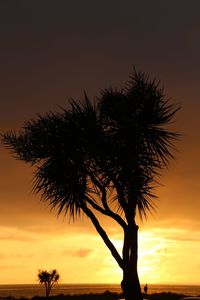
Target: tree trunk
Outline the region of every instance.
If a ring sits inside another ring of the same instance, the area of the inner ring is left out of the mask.
[[[138,249],[138,226],[135,224],[131,225],[128,225],[124,233],[123,259],[124,263],[123,272],[123,279],[121,283],[122,290],[124,295],[125,300],[141,300],[143,299],[141,291],[140,283],[139,281],[137,269]]]
[[[51,288],[51,286],[49,282],[47,282],[49,281],[45,282],[46,296],[48,298],[50,294]]]

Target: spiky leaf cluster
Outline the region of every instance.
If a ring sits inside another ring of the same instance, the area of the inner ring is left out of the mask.
[[[108,208],[108,199],[104,197],[107,190],[114,190],[114,200],[127,218],[131,213],[134,217],[137,207],[141,216],[151,209],[154,196],[152,189],[155,177],[163,167],[167,166],[168,160],[172,158],[173,141],[178,136],[166,127],[170,122],[177,111],[177,107],[169,103],[165,98],[163,91],[155,80],[150,80],[145,74],[134,71],[127,86],[122,90],[105,89],[95,104],[91,103],[86,95],[83,101],[70,101],[70,109],[63,109],[59,114],[50,113],[27,122],[20,133],[10,132],[3,136],[4,143],[14,152],[17,158],[36,166],[34,190],[42,193],[42,197],[50,203],[51,207],[59,206],[59,210],[74,216],[80,213],[81,209],[89,201],[93,203],[93,208],[99,196],[105,210]]]

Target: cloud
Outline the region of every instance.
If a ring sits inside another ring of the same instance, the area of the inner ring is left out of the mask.
[[[89,255],[93,250],[91,249],[84,249],[80,248],[80,249],[75,252],[74,252],[73,256],[77,256],[78,257],[83,258]]]
[[[92,249],[82,248],[78,249],[77,251],[67,250],[63,251],[62,254],[62,255],[66,256],[70,256],[75,257],[84,258],[91,254],[93,251]]]
[[[16,255],[11,255],[8,257],[19,258],[24,258],[22,259],[27,258],[32,258],[35,256],[32,254],[26,254],[28,255],[24,254],[26,255],[20,254],[14,254]]]
[[[0,240],[10,240],[15,241],[13,240],[23,242],[29,242],[31,241],[32,242],[36,240],[33,238],[31,238],[27,236],[17,236],[10,234],[6,235],[0,235]]]
[[[168,240],[174,241],[185,242],[198,242],[200,241],[200,237],[197,237],[196,235],[194,236],[181,236],[183,237],[179,236],[165,236],[164,238]]]
[[[185,228],[158,228],[153,230],[154,233],[159,233],[162,237],[163,239],[171,241],[188,242],[199,242],[200,240],[200,231],[196,230],[198,231],[193,232],[192,230],[188,230]]]
[[[32,254],[20,254],[16,253],[14,254],[10,253],[6,253],[0,252],[0,259],[9,259],[14,258],[19,259],[23,258],[21,259],[28,258],[32,258],[35,256]]]
[[[0,252],[0,259],[4,259],[6,256],[4,253]]]
[[[21,231],[18,228],[14,227],[7,227],[1,226],[0,229],[0,240],[3,241],[12,241],[29,242],[33,242],[37,239],[35,237],[31,236],[29,232]]]
[[[32,254],[14,254],[16,255],[12,255],[8,256],[11,258],[24,259],[26,258],[29,259],[29,258],[33,258],[36,256]]]
[[[9,269],[7,270],[14,269],[18,268],[18,266],[12,265],[11,265],[0,265],[0,269],[2,270],[6,270]]]

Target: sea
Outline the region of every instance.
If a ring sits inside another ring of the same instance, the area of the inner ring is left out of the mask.
[[[58,295],[62,294],[67,295],[81,294],[98,293],[103,293],[106,291],[121,293],[121,287],[117,284],[59,284],[52,288],[51,295]],[[25,297],[30,299],[35,296],[45,296],[45,292],[44,287],[38,284],[18,284],[12,285],[9,284],[5,285],[0,285],[0,298],[9,297],[21,298]],[[188,296],[200,296],[200,285],[170,285],[148,284],[148,293],[154,293],[169,292],[181,294]]]

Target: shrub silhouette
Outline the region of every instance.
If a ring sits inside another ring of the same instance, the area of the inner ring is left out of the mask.
[[[60,276],[55,268],[54,270],[47,272],[49,271],[43,270],[39,270],[38,275],[38,277],[39,283],[44,285],[45,286],[46,296],[47,297],[49,297],[52,287],[55,283],[57,283],[60,277]]]

